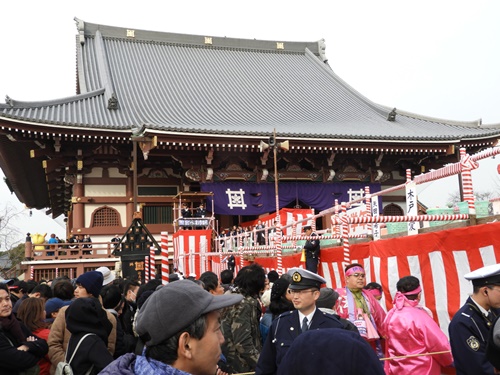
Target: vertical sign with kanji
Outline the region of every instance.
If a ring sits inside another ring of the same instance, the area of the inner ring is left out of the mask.
[[[371,199],[371,213],[372,217],[378,217],[380,213],[379,204],[379,198],[376,196],[372,196]],[[372,229],[373,239],[375,240],[379,240],[381,236],[380,233],[380,224],[378,223],[373,223],[372,225]]]
[[[416,186],[415,182],[411,181],[406,184],[406,193],[407,215],[410,216],[417,216],[418,214],[417,195]],[[414,235],[418,234],[418,229],[419,231],[420,226],[419,222],[414,221],[410,221],[406,224],[408,224],[408,235]]]

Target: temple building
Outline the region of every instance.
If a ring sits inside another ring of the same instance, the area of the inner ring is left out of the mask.
[[[415,175],[459,160],[458,148],[466,148],[469,154],[492,146],[500,136],[500,124],[484,125],[481,121],[463,122],[432,118],[372,102],[337,76],[328,63],[324,40],[309,42],[268,41],[140,30],[94,24],[75,18],[77,28],[76,43],[76,93],[72,97],[26,102],[7,96],[4,104],[0,104],[0,164],[9,187],[27,207],[44,210],[53,217],[64,215],[67,220],[67,237],[88,235],[102,247],[77,250],[65,249],[64,254],[49,254],[50,248],[33,249],[26,264],[42,272],[58,268],[61,273],[78,273],[102,265],[113,267],[117,260],[110,239],[116,234],[124,238],[134,219],[140,216],[143,226],[137,229],[144,243],[150,244],[149,233],[159,241],[160,231],[174,233],[182,202],[194,213],[201,202],[212,219],[210,226],[215,231],[271,213],[276,209],[274,185],[279,180],[279,208],[310,208],[319,211],[332,206],[335,200],[348,201],[367,185],[374,192],[404,182],[407,168]],[[404,212],[404,198],[396,193],[383,198],[383,209]],[[320,227],[329,226],[325,221],[316,223]]]

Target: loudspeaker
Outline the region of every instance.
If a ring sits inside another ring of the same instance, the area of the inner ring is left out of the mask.
[[[282,150],[287,151],[289,150],[289,141],[287,140],[288,141],[281,142],[279,145],[279,146]]]
[[[266,143],[262,141],[260,141],[259,148],[260,152],[264,152],[266,150],[270,147],[269,144]]]

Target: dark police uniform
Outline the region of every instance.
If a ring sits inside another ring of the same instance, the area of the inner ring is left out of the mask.
[[[296,310],[284,313],[274,320],[271,326],[265,343],[260,355],[254,375],[271,374],[276,374],[279,365],[284,356],[292,343],[301,333],[301,325],[299,322],[299,312]],[[315,288],[319,289],[326,280],[320,276],[316,274],[306,270],[298,268],[293,268],[288,272],[292,277],[292,281],[289,288],[297,290]],[[331,315],[323,313],[317,308],[309,325],[308,330],[313,330],[327,328],[336,328],[345,329],[344,325],[338,319]]]
[[[450,342],[455,365],[458,375],[494,374],[494,368],[486,358],[486,349],[488,338],[490,334],[490,323],[482,313],[472,299],[468,298],[467,302],[454,316],[449,326],[449,330]]]
[[[304,246],[305,251],[306,263],[306,269],[312,272],[317,273],[318,264],[319,260],[320,248],[320,242],[319,238],[315,239],[307,240]],[[303,230],[311,229],[311,226],[306,226]],[[317,234],[313,232],[311,236],[317,237]]]
[[[382,363],[378,358],[375,352],[367,342],[358,334],[344,330],[334,329],[322,329],[318,330],[308,331],[299,336],[293,343],[282,361],[278,370],[278,375],[303,375],[336,374],[377,375],[385,375]]]
[[[274,320],[269,330],[268,336],[265,343],[258,361],[255,373],[256,375],[263,374],[275,374],[280,363],[292,343],[301,333],[301,329],[299,321],[299,315],[297,310],[284,313]],[[322,312],[317,308],[309,325],[309,330],[313,330],[327,328],[339,328],[343,329],[344,325],[337,319],[333,316]]]
[[[493,318],[489,320],[482,312],[474,301],[469,297],[466,302],[454,316],[449,326],[449,331],[450,343],[457,375],[493,375],[495,372],[493,365],[488,361],[486,355],[487,343],[490,336],[490,330],[492,326],[492,321],[500,313],[499,309],[489,308]],[[478,287],[482,287],[500,284],[500,264],[497,264],[484,267],[464,275],[465,279],[472,281],[473,286]]]

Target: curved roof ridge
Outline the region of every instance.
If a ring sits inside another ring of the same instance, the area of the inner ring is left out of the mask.
[[[86,22],[76,18],[80,28],[83,24],[84,35],[95,35],[98,29],[104,38],[118,38],[138,41],[155,42],[168,42],[173,44],[188,45],[196,45],[206,47],[222,47],[238,49],[248,49],[274,51],[278,53],[287,52],[299,52],[303,53],[306,48],[312,50],[314,54],[319,55],[322,53],[320,44],[321,40],[305,42],[277,40],[266,40],[237,38],[222,36],[207,35],[185,34],[129,28],[97,24]]]
[[[109,109],[118,109],[118,101],[110,72],[109,67],[102,36],[98,29],[96,32],[96,48],[95,48],[97,60],[98,69],[97,70],[100,76],[103,85],[105,90],[104,95]]]
[[[418,114],[403,110],[399,109],[396,109],[396,114],[408,117],[425,121],[441,123],[451,125],[462,126],[476,128],[481,128],[483,127],[481,119],[470,121],[464,121],[452,120],[435,117]]]
[[[359,100],[384,117],[387,117],[390,112],[393,109],[374,102],[362,94],[360,92],[350,85],[338,75],[335,72],[331,66],[327,63],[327,59],[323,64],[310,50],[306,50],[306,55],[312,58],[312,60],[326,72],[327,72],[330,78],[331,78],[342,87],[350,94]]]
[[[75,102],[94,97],[101,95],[105,92],[105,88],[103,88],[86,93],[57,99],[42,101],[18,101],[6,96],[6,104],[0,104],[0,108],[35,108],[53,106]]]

